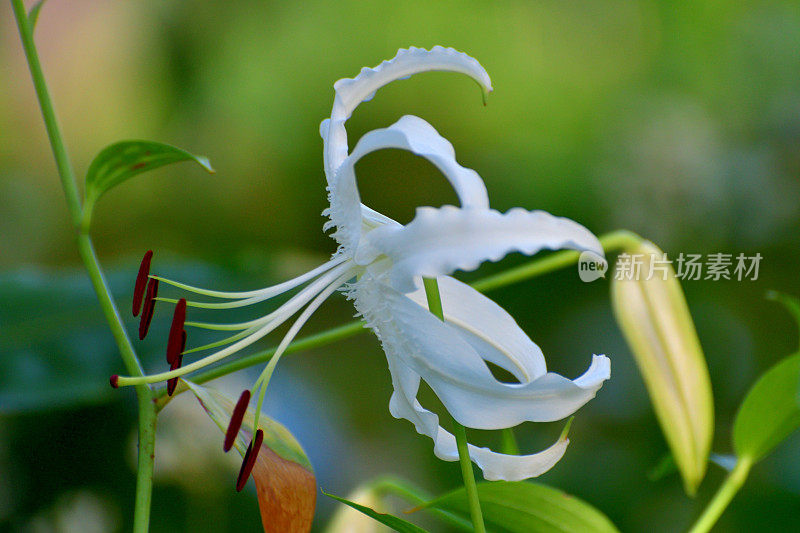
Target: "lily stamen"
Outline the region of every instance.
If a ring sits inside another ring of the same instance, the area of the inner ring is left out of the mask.
[[[262,445],[263,439],[263,430],[259,428],[256,433],[255,437],[251,442],[245,454],[241,468],[237,479],[236,490],[240,492],[244,487],[249,478]]]
[[[185,335],[184,324],[186,316],[186,300],[182,298],[178,302],[175,309],[168,339],[166,358],[168,363],[172,364],[176,358],[180,356],[183,351],[181,344],[185,342]]]
[[[186,350],[182,351],[184,355],[197,352],[204,351],[226,345],[246,337],[259,329],[255,327],[240,332],[236,334],[214,342]],[[191,325],[188,321],[186,325]]]
[[[197,370],[221,360],[258,341],[283,323],[302,307],[305,301],[299,304],[296,303],[288,308],[286,304],[273,313],[274,319],[266,323],[253,333],[233,344],[213,354],[175,370],[161,373],[135,377],[125,376],[120,376],[117,382],[119,386],[126,386],[150,383],[155,383],[182,376]],[[327,285],[308,306],[296,323],[302,325],[319,306],[326,299],[355,274],[349,266],[342,265],[336,269],[338,274],[342,270],[346,272]],[[293,328],[290,332],[293,338],[296,333]]]
[[[194,293],[206,296],[224,299],[246,299],[266,295],[265,300],[288,291],[322,274],[348,260],[347,256],[336,256],[336,257],[314,269],[300,276],[273,286],[251,291],[237,292],[208,290],[154,275],[148,276],[152,279],[156,279],[174,287]]]
[[[223,331],[230,331],[245,330],[249,328],[260,326],[278,318],[288,313],[287,317],[293,314],[331,283],[335,279],[344,272],[353,269],[348,263],[344,265],[340,265],[317,279],[274,311],[260,318],[245,322],[238,323],[224,324],[188,321],[185,325],[205,329]],[[166,299],[159,299],[162,301],[169,301]],[[187,302],[188,306],[192,302]]]
[[[170,378],[172,379],[167,380],[167,392],[168,396],[172,396],[175,390],[179,378]],[[178,353],[177,355],[170,365],[170,370],[175,370],[180,368],[182,364],[182,359],[183,357],[181,353]]]
[[[142,340],[146,337],[154,313],[154,309],[157,296],[159,281],[151,278],[147,285],[147,289],[144,301],[144,307],[141,315],[139,327],[139,339]]]
[[[260,390],[255,412],[255,425],[257,428],[259,415],[261,411],[266,390],[272,375],[282,355],[307,321],[329,296],[346,282],[353,277],[352,272],[347,272],[332,283],[313,300],[303,311],[287,332],[279,344],[270,360],[255,383],[254,388],[260,387]]]
[[[236,404],[232,413],[228,427],[226,431],[223,447],[223,451],[227,452],[231,449],[235,441],[235,439],[240,429],[250,400],[251,394],[250,390],[244,390]]]
[[[132,307],[132,312],[134,317],[138,316],[140,311],[143,298],[146,289],[152,256],[153,254],[152,250],[148,250],[144,255],[140,265],[135,284]]]

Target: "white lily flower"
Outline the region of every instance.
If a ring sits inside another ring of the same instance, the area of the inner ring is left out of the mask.
[[[241,293],[210,291],[150,276],[188,291],[232,301],[220,303],[188,302],[189,307],[230,308],[260,302],[307,283],[306,287],[275,311],[263,317],[240,324],[210,324],[189,322],[185,325],[240,332],[213,346],[230,345],[203,359],[147,380],[174,378],[230,356],[268,334],[304,307],[256,385],[261,387],[261,397],[279,357],[312,313],[336,290],[342,288],[383,345],[394,387],[389,409],[394,417],[410,420],[419,432],[433,439],[435,456],[448,461],[459,460],[455,438],[440,426],[437,415],[422,407],[416,398],[421,379],[430,386],[456,421],[467,427],[479,429],[504,429],[527,421],[544,422],[566,418],[591,399],[610,374],[610,362],[604,355],[594,355],[586,373],[573,381],[547,371],[543,354],[506,311],[472,288],[448,276],[457,270],[472,271],[485,261],[498,261],[511,251],[532,255],[543,249],[567,248],[604,255],[598,239],[579,223],[540,211],[513,209],[505,213],[490,209],[486,189],[478,173],[457,163],[452,145],[423,119],[405,115],[393,125],[366,133],[349,153],[345,125],[355,108],[387,83],[421,72],[435,70],[460,72],[473,78],[487,94],[491,89],[490,77],[476,60],[453,49],[436,46],[431,51],[411,47],[374,68],[364,68],[356,78],[337,81],[331,117],[321,124],[330,205],[324,229],[332,229],[339,248],[328,263],[298,278],[273,287]],[[461,206],[419,207],[413,220],[405,226],[361,204],[354,167],[365,154],[385,148],[400,148],[430,160],[446,177],[455,190]],[[563,455],[569,440],[561,439],[544,451],[530,455],[507,455],[469,445],[469,455],[489,480],[519,480],[540,475],[552,467]],[[437,278],[444,312],[444,322],[429,312],[421,278]],[[486,361],[508,370],[520,383],[503,383],[493,376]],[[118,384],[135,384],[137,378],[119,378]]]

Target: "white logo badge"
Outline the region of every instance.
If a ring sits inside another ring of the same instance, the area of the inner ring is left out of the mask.
[[[608,264],[604,258],[590,251],[585,251],[580,254],[578,263],[579,277],[584,282],[590,282],[595,280],[604,276],[608,268]]]

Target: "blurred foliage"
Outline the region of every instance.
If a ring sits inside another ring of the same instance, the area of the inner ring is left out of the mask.
[[[399,47],[445,45],[470,53],[489,70],[495,89],[484,109],[474,85],[456,76],[430,73],[390,86],[358,110],[349,124],[351,144],[365,132],[410,113],[424,117],[454,144],[460,162],[483,176],[494,208],[540,208],[579,220],[598,234],[623,226],[651,239],[668,253],[762,253],[759,281],[684,282],[684,289],[708,361],[718,413],[714,451],[728,454],[734,411],[756,377],[797,346],[791,319],[762,298],[768,288],[798,294],[800,211],[800,7],[795,0],[675,3],[667,0],[402,2],[369,4],[358,2],[105,2],[49,0],[40,13],[36,34],[44,68],[78,175],[83,175],[99,149],[122,138],[152,139],[208,155],[218,173],[211,177],[192,164],[160,169],[124,183],[107,194],[95,211],[92,234],[122,305],[127,299],[141,252],[154,248],[160,273],[222,288],[248,288],[285,278],[323,260],[335,247],[320,230],[326,201],[318,125],[330,112],[333,82],[392,56]],[[108,371],[122,368],[77,259],[64,203],[8,3],[0,3],[0,264],[0,443],[0,522],[19,530],[56,516],[75,500],[127,525],[132,509],[133,474],[124,460],[135,415],[129,391],[108,391]],[[596,351],[614,358],[613,378],[576,417],[566,458],[541,480],[591,502],[624,531],[685,530],[725,474],[714,466],[694,501],[684,497],[677,475],[652,482],[646,474],[667,451],[636,369],[612,318],[606,283],[583,284],[567,271],[491,294],[543,348],[552,369],[574,377]],[[458,466],[434,460],[430,442],[387,413],[390,384],[383,357],[371,335],[290,357],[281,364],[269,410],[304,443],[323,487],[340,495],[376,473],[397,472],[435,492],[458,486]],[[717,530],[790,530],[800,519],[800,442],[796,436],[761,463]],[[451,203],[456,198],[432,166],[407,154],[389,150],[369,156],[357,166],[365,203],[404,222],[411,219],[415,205]],[[229,490],[193,492],[182,483],[159,482],[154,495],[153,531],[259,530],[254,494],[236,496],[232,471]],[[558,434],[559,427],[527,424],[517,432],[523,452],[533,450]],[[308,332],[350,319],[352,307],[334,300],[308,325]],[[141,350],[159,362],[169,319],[162,313]],[[7,411],[26,406],[45,410],[10,416]],[[318,527],[332,509],[321,501]]]

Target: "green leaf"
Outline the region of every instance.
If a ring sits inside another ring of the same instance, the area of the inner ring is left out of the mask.
[[[612,522],[602,513],[588,504],[559,490],[544,485],[527,482],[482,482],[477,485],[484,521],[490,530],[499,533],[528,533],[557,531],[582,533],[595,532],[614,532],[618,531]],[[452,512],[465,517],[469,517],[469,506],[464,489],[460,488],[435,499],[424,506]]]
[[[105,192],[136,175],[173,163],[185,161],[195,161],[210,173],[215,173],[207,158],[195,155],[175,147],[161,143],[146,141],[123,141],[111,145],[103,149],[95,158],[87,171],[84,214],[85,224],[91,218],[91,214],[94,204]]]
[[[355,509],[381,523],[392,528],[401,533],[426,533],[426,531],[418,526],[395,516],[377,512],[370,508],[328,493],[322,490],[322,493],[338,501]]]
[[[46,0],[40,0],[34,4],[30,10],[28,16],[29,22],[32,28],[34,28],[36,24],[41,10]]]
[[[770,452],[782,441],[800,427],[800,402],[798,402],[798,388],[800,388],[800,352],[782,360],[766,372],[755,384],[745,398],[735,419],[733,435],[734,450],[739,458],[746,458],[753,462],[758,461]]]

